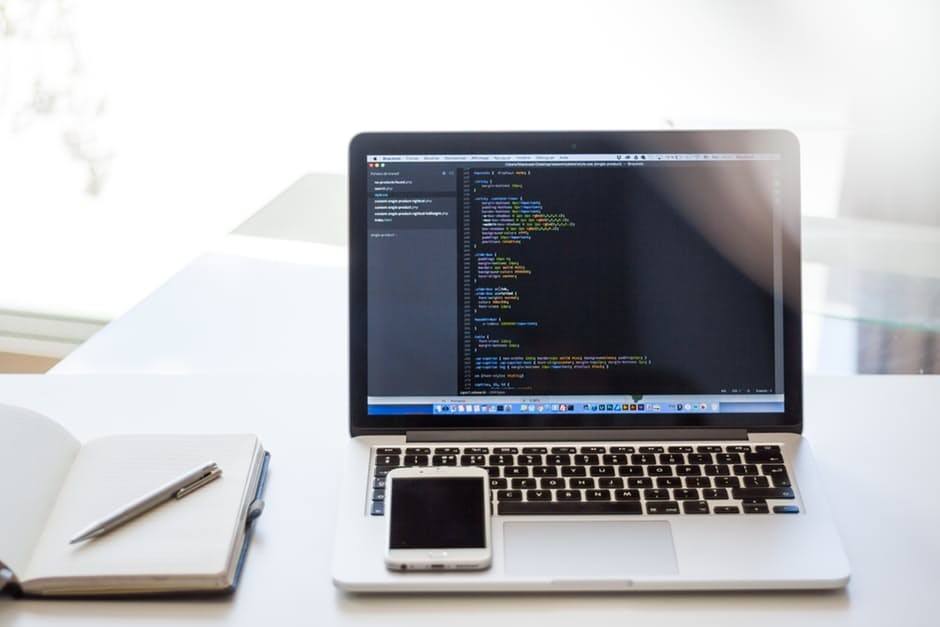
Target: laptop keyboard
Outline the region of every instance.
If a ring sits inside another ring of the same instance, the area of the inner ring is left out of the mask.
[[[528,445],[405,447],[374,447],[370,467],[370,515],[384,516],[385,477],[392,469],[404,466],[481,466],[488,472],[495,514],[502,516],[525,515],[679,515],[796,514],[800,511],[780,446],[775,444],[668,444],[658,445]]]

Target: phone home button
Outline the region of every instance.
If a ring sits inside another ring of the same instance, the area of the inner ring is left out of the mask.
[[[448,557],[448,551],[428,551],[428,558],[435,559],[444,558]]]

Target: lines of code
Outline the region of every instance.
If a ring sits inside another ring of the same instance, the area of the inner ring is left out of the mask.
[[[570,392],[604,388],[609,370],[644,367],[651,363],[647,355],[615,350],[616,336],[609,341],[580,341],[586,336],[577,329],[584,324],[570,314],[570,271],[566,275],[557,273],[559,262],[569,253],[591,243],[591,231],[583,234],[572,214],[586,210],[545,191],[554,187],[556,172],[519,168],[483,168],[463,170],[463,252],[462,328],[464,333],[461,393],[498,393],[513,394],[561,389]],[[595,267],[593,277],[585,280],[599,281]]]

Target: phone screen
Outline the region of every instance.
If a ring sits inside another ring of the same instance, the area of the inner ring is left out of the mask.
[[[434,549],[485,548],[485,527],[486,505],[484,501],[484,478],[453,477],[449,478],[398,478],[391,482],[391,500],[389,549]]]

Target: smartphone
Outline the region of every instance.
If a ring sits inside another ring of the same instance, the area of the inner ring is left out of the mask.
[[[489,567],[492,559],[489,479],[482,467],[410,467],[393,469],[386,477],[386,516],[388,529],[385,562],[388,568],[395,571],[458,570],[481,570]]]

